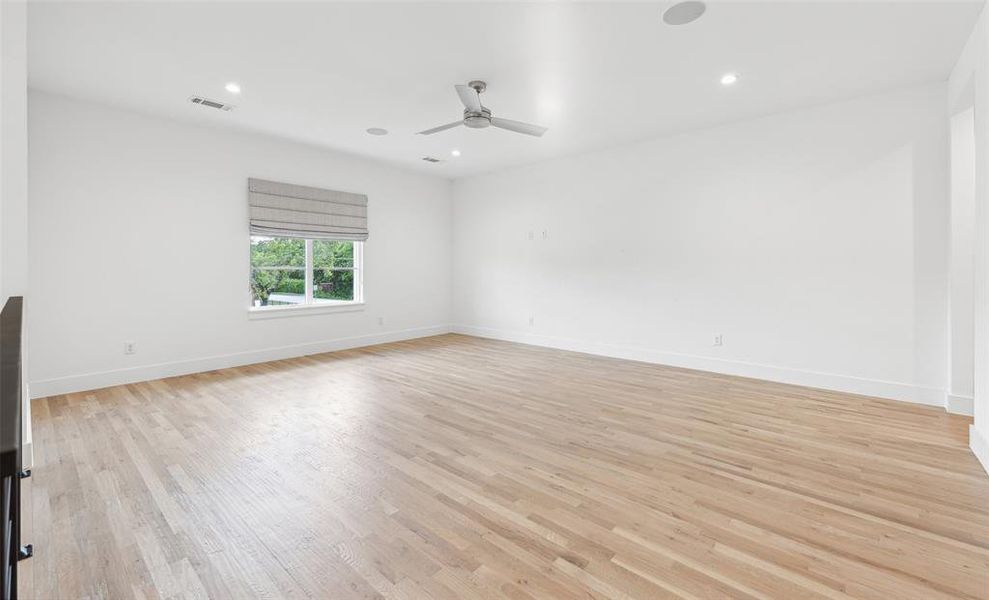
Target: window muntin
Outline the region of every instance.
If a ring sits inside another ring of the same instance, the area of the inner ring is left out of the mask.
[[[259,308],[286,306],[325,305],[355,303],[362,301],[362,283],[361,276],[362,242],[251,236],[251,268],[250,287],[252,295],[252,307]]]

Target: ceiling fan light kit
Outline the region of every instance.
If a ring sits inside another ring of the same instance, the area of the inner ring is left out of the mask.
[[[474,129],[482,129],[491,126],[540,138],[547,131],[545,127],[513,120],[494,117],[491,110],[481,104],[480,96],[486,89],[487,85],[484,81],[474,80],[465,85],[455,85],[455,89],[465,107],[462,120],[439,126],[419,132],[420,135],[430,135],[454,128],[462,125]]]

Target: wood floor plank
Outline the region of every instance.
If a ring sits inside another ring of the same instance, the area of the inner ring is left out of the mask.
[[[23,572],[22,593],[35,598],[180,598],[610,599],[807,598],[884,600],[989,599],[989,480],[967,448],[968,419],[928,407],[753,380],[453,335],[409,341],[40,399],[33,403],[35,467],[28,500],[35,556]]]

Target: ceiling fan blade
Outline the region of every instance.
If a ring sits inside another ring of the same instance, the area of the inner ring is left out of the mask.
[[[491,125],[497,127],[519,133],[540,137],[548,130],[548,128],[536,125],[508,119],[493,117],[490,120]]]
[[[433,134],[449,129],[459,126],[463,125],[463,119],[458,121],[454,122],[418,132],[419,135],[429,135]]]
[[[482,109],[478,93],[476,90],[465,85],[455,85],[455,88],[462,102],[466,108],[472,112],[480,112]]]

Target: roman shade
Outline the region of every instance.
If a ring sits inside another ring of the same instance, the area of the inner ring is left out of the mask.
[[[367,195],[309,187],[250,178],[249,183],[249,218],[251,234],[266,236],[363,241],[368,238],[367,217]]]

